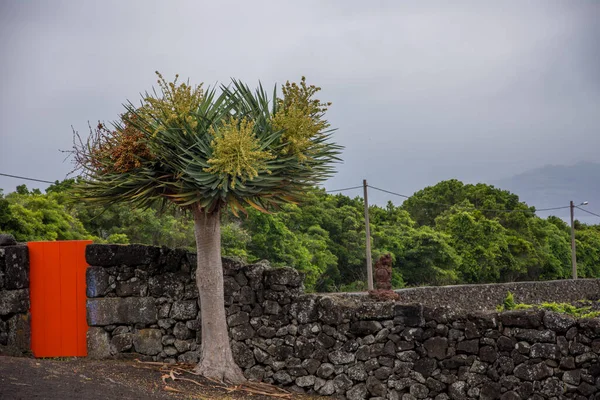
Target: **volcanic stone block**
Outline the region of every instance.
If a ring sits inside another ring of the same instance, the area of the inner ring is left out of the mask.
[[[499,319],[504,326],[524,328],[537,328],[541,325],[544,314],[544,311],[538,310],[512,310],[499,314]]]
[[[164,349],[161,342],[162,338],[162,334],[160,329],[141,329],[134,334],[133,339],[133,344],[136,352],[147,355],[155,355],[159,353]]]
[[[303,275],[296,270],[288,267],[266,270],[264,274],[265,280],[268,288],[274,285],[280,285],[294,287],[298,287],[302,285],[303,279]]]
[[[142,297],[138,298],[134,297],[124,298],[119,298],[114,297],[110,298],[96,298],[87,300],[87,317],[88,325],[93,326],[102,326],[116,324],[133,324],[140,323],[149,324],[157,322],[157,309],[154,298],[148,297]]]
[[[15,240],[14,236],[13,236],[9,234],[0,234],[0,246],[12,246],[17,244],[16,240]]]
[[[28,312],[24,314],[18,314],[13,316],[8,322],[9,329],[8,334],[8,345],[16,348],[22,351],[30,351],[30,345],[31,332],[30,327],[30,316]]]
[[[29,300],[29,289],[19,289],[21,290],[0,291],[0,315],[6,315],[14,313],[24,313],[28,311],[30,305]]]
[[[403,304],[396,304],[394,310],[394,322],[397,323],[412,327],[423,326],[425,322],[423,315],[423,304],[411,304],[407,305]]]
[[[11,290],[29,288],[29,257],[28,248],[25,246],[18,245],[16,246],[3,247],[5,261],[4,274],[5,288]]]
[[[88,357],[95,359],[105,359],[111,357],[110,346],[110,342],[109,333],[100,327],[90,327],[87,333],[87,349]]]
[[[100,297],[104,295],[108,290],[110,286],[109,281],[109,275],[106,271],[104,267],[92,266],[87,268],[86,273],[86,294],[88,298]]]
[[[91,244],[86,247],[86,260],[88,264],[95,266],[139,265],[146,265],[157,261],[160,254],[160,248],[156,247],[141,245],[115,245]]]
[[[170,313],[170,317],[176,320],[187,320],[196,319],[198,315],[198,308],[196,300],[188,300],[186,301],[177,301],[173,302]]]

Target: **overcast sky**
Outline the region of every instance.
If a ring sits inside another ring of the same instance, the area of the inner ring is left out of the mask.
[[[260,80],[269,86],[306,75],[309,82],[324,87],[320,98],[333,102],[328,118],[337,131],[335,138],[346,147],[336,176],[325,184],[328,189],[359,185],[365,177],[373,186],[408,194],[444,179],[455,178],[470,182],[494,180],[547,164],[571,164],[581,161],[600,162],[600,1],[347,1],[146,1],[2,1],[0,5],[0,172],[48,180],[63,179],[72,167],[58,150],[71,148],[71,125],[85,133],[88,121],[114,121],[126,99],[135,101],[155,84],[155,69],[171,78],[176,72],[195,83],[227,82],[233,76],[253,84]],[[35,183],[0,177],[0,187],[7,193],[23,182],[34,188]],[[372,193],[377,203],[389,198]]]

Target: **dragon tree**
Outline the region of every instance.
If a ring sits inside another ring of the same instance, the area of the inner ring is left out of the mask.
[[[73,155],[81,180],[76,189],[77,200],[106,205],[125,201],[137,207],[146,207],[157,204],[163,208],[178,207],[187,211],[194,218],[197,255],[196,280],[200,298],[202,329],[201,358],[194,371],[204,376],[233,384],[246,380],[234,360],[228,338],[224,300],[220,236],[220,215],[227,207],[235,215],[247,212],[248,206],[266,213],[285,203],[300,202],[306,190],[331,176],[341,148],[330,140],[333,132],[324,116],[329,105],[314,98],[320,88],[306,83],[304,76],[299,83],[286,82],[278,93],[276,86],[271,94],[260,85],[254,90],[236,79],[230,85],[203,89],[202,85],[193,86],[187,82],[167,81],[157,72],[159,87],[143,95],[139,105],[125,104],[123,112],[111,126],[99,123],[85,139],[75,132]]]

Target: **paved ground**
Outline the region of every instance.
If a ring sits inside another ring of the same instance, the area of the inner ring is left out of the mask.
[[[243,399],[264,400],[273,398],[256,393],[263,391],[275,393],[278,398],[310,399],[308,397],[278,392],[276,388],[250,386],[233,391],[220,387],[212,382],[188,373],[184,371],[158,365],[127,361],[97,361],[73,358],[65,359],[40,359],[0,356],[0,400],[24,400],[37,399],[60,400],[105,400],[109,399],[128,400],[146,399],[150,400],[163,399],[203,399],[226,400]],[[183,380],[174,381],[167,377],[173,369],[176,378],[193,379],[196,383]]]

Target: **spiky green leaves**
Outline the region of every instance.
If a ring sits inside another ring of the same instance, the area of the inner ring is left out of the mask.
[[[243,212],[247,206],[263,211],[283,204],[300,200],[308,188],[328,178],[334,171],[332,164],[337,160],[341,147],[330,142],[331,132],[328,124],[323,118],[327,105],[312,98],[320,88],[307,85],[304,78],[300,84],[285,83],[282,98],[278,98],[275,90],[271,98],[260,85],[255,91],[235,79],[230,87],[221,87],[222,92],[218,95],[214,89],[203,91],[201,87],[175,81],[168,84],[159,74],[160,91],[144,96],[142,107],[126,106],[125,120],[115,125],[131,128],[133,133],[127,146],[119,146],[118,141],[97,141],[94,136],[74,149],[76,161],[85,172],[87,180],[80,190],[83,200],[107,204],[124,201],[144,206],[157,202],[173,203],[181,207],[194,206],[211,213],[225,206]],[[114,168],[115,161],[108,157],[100,158],[100,164],[90,163],[90,151],[97,144],[108,151],[120,149],[126,168]],[[126,136],[114,135],[117,139]]]

